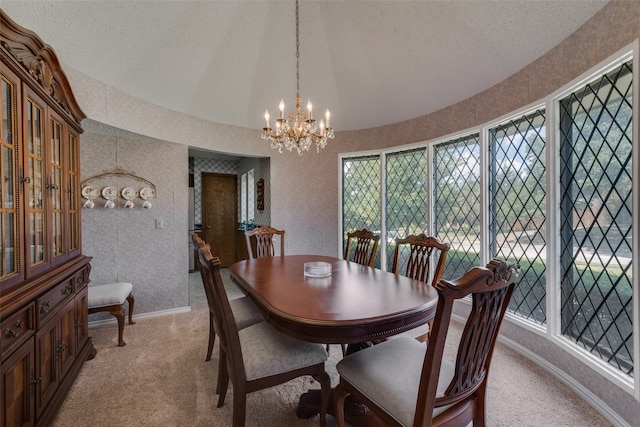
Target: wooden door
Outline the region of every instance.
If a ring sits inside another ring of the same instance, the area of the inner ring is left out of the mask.
[[[219,257],[222,267],[227,267],[236,260],[236,242],[235,235],[237,227],[237,175],[202,173],[202,217],[203,239],[211,245],[213,255]]]

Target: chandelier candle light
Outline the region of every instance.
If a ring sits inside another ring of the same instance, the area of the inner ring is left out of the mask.
[[[295,111],[290,112],[287,118],[284,117],[285,103],[281,100],[279,106],[279,117],[275,123],[275,130],[270,127],[270,116],[267,110],[264,115],[266,126],[261,134],[262,139],[270,141],[273,149],[277,148],[281,154],[284,148],[291,152],[295,147],[299,155],[308,150],[312,144],[316,145],[317,153],[327,145],[327,139],[334,139],[334,132],[330,125],[330,113],[328,109],[325,114],[326,123],[322,119],[318,125],[312,114],[312,103],[308,101],[306,111],[301,108],[302,99],[299,94],[299,1],[296,0],[296,96],[294,100],[296,106]]]

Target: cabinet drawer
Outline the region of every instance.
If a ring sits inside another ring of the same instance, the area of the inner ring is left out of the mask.
[[[75,280],[75,288],[76,292],[80,290],[84,287],[90,282],[89,278],[90,272],[90,265],[88,265],[77,272],[76,272],[74,280]]]
[[[57,285],[41,297],[36,300],[36,307],[37,323],[38,327],[44,324],[57,310],[61,306],[73,297],[75,292],[74,285],[74,278],[70,277]]]
[[[8,317],[4,318],[0,324],[0,358],[3,358],[30,337],[35,329],[34,313],[35,307],[33,302]]]

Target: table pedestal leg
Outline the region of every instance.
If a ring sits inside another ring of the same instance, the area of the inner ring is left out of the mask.
[[[355,427],[385,427],[385,424],[374,414],[369,410],[367,406],[354,400],[352,396],[348,396],[345,400],[345,421]],[[304,419],[312,418],[320,413],[321,394],[321,390],[310,390],[301,395],[299,401],[296,411],[296,417]],[[334,391],[332,388],[327,412],[331,415],[335,415]]]
[[[345,399],[345,421],[355,427],[385,427],[385,424],[365,405],[355,400],[350,394]],[[321,390],[310,390],[300,396],[298,405],[296,411],[296,417],[304,419],[311,418],[319,414],[321,403]],[[369,341],[356,344],[349,344],[345,355],[347,355],[361,350],[384,341],[385,340],[377,340],[375,341]],[[327,412],[335,417],[334,389],[331,389]]]

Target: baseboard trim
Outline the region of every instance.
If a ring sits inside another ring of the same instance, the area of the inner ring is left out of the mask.
[[[134,314],[134,320],[146,318],[150,318],[172,314],[176,314],[181,313],[193,311],[190,306],[185,306],[187,307],[182,307],[171,309],[152,312],[144,313],[138,315]],[[87,324],[89,328],[95,327],[106,324],[117,323],[117,319],[112,316],[109,318],[103,319],[101,320],[91,321]]]

